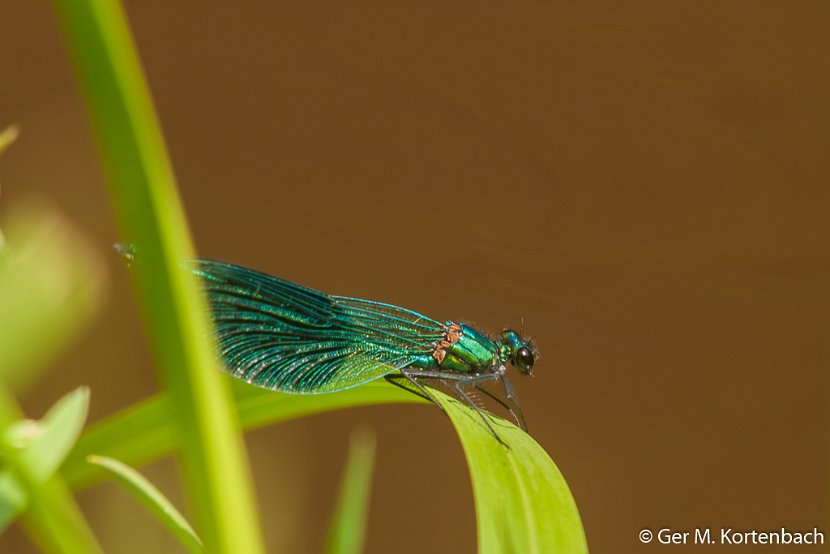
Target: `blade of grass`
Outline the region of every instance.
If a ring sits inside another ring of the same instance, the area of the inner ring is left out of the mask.
[[[123,10],[117,0],[56,0],[86,95],[113,193],[118,219],[125,237],[142,250],[142,263],[135,266],[135,277],[143,313],[161,376],[171,396],[174,415],[181,426],[182,460],[188,495],[196,517],[197,526],[209,552],[264,552],[244,448],[224,383],[220,379],[217,360],[203,337],[209,336],[209,323],[202,309],[203,301],[195,278],[178,268],[179,261],[194,256],[191,241],[166,149]]]
[[[169,396],[158,395],[122,411],[90,427],[76,445],[63,468],[63,474],[74,489],[88,486],[103,477],[99,470],[85,462],[87,456],[96,453],[116,458],[132,465],[144,464],[176,451],[181,445],[178,427],[172,420],[172,410]],[[398,402],[425,402],[420,398],[401,389],[384,383],[372,383],[335,394],[311,395],[287,395],[253,387],[234,380],[237,413],[244,429],[248,430],[279,422],[344,408]]]
[[[510,445],[509,450],[497,442],[473,411],[449,397],[435,394],[441,398],[461,438],[470,469],[476,504],[480,552],[547,552],[573,554],[588,552],[585,537],[576,505],[564,479],[550,458],[531,437],[504,420],[493,420],[501,438]],[[127,456],[134,462],[145,463],[173,451],[179,445],[175,429],[168,421],[165,397],[154,397],[92,427],[82,438],[64,466],[65,476],[74,487],[86,486],[100,478],[100,474],[84,469],[83,456],[97,448]],[[285,395],[240,384],[235,389],[240,419],[246,429],[322,412],[354,406],[391,402],[424,402],[420,398],[385,383],[373,383],[341,393],[315,396]]]
[[[357,554],[363,551],[375,454],[375,433],[365,430],[358,430],[352,433],[348,458],[337,503],[330,528],[325,551],[330,554]]]
[[[114,459],[100,456],[89,456],[88,462],[99,467],[109,474],[146,507],[169,529],[190,552],[200,553],[203,551],[202,542],[184,517],[161,492],[148,480],[142,475],[130,467]]]
[[[442,393],[433,391],[450,417],[462,443],[470,472],[476,508],[478,551],[483,554],[510,552],[557,554],[580,554],[588,551],[584,532],[575,502],[564,478],[546,452],[527,434],[509,422],[493,417],[490,421],[507,447],[498,443],[473,409]]]

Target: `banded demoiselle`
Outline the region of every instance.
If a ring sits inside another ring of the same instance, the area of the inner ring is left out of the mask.
[[[482,410],[479,392],[499,404],[526,430],[524,417],[506,374],[507,364],[513,365],[521,374],[531,374],[535,358],[533,345],[518,333],[508,329],[495,339],[468,325],[457,321],[440,322],[410,310],[369,300],[325,294],[239,265],[199,258],[188,266],[203,279],[216,331],[218,345],[229,373],[259,387],[289,393],[314,394],[341,391],[381,378],[439,404],[423,383],[439,382],[458,399],[472,407],[497,439],[502,442]],[[496,382],[503,386],[504,400],[487,390],[484,385]]]

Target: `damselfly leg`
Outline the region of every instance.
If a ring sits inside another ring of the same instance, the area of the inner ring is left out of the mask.
[[[501,373],[501,379],[504,390],[505,396],[518,413],[518,418],[512,409],[510,412],[517,421],[522,429],[527,432],[527,426],[523,411],[513,391],[508,379]]]
[[[511,405],[509,405],[494,394],[481,386],[480,384],[474,384],[477,391],[485,395],[511,414],[517,425],[525,431],[527,431],[526,423],[521,408],[516,401],[508,396]]]
[[[464,388],[472,387],[483,393],[498,404],[510,414],[522,428],[526,428],[522,412],[512,395],[508,395],[509,405],[481,386],[485,382],[491,381],[506,380],[501,372],[481,374],[471,376],[464,374],[403,368],[399,375],[390,375],[386,377],[387,381],[426,399],[441,407],[435,398],[418,379],[433,379],[448,384],[452,382],[454,395],[476,411],[485,425],[499,442],[507,446],[495,430],[488,417],[481,409],[477,403]],[[400,383],[401,378],[405,379],[407,383]],[[508,384],[505,394],[510,390]]]

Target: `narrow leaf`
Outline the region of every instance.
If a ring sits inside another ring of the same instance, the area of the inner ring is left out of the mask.
[[[172,532],[190,552],[203,552],[201,541],[184,517],[160,491],[148,480],[142,475],[130,467],[114,459],[100,456],[88,456],[88,462],[99,467],[112,476],[144,505]]]
[[[4,439],[10,447],[19,448],[18,463],[25,465],[30,476],[37,482],[43,482],[58,469],[75,443],[82,430],[86,418],[89,402],[89,388],[80,387],[57,401],[40,422],[25,420],[16,422],[9,426],[4,433]]]
[[[90,427],[83,435],[70,455],[63,469],[64,475],[73,488],[86,486],[101,478],[101,471],[85,462],[87,456],[97,453],[116,458],[133,465],[143,464],[177,451],[182,444],[168,396],[158,395],[128,408]],[[290,395],[257,388],[232,379],[232,390],[236,398],[235,405],[241,425],[247,430],[311,415],[350,407],[392,403],[424,402],[421,398],[386,383],[372,383],[335,394],[309,395]]]
[[[563,477],[548,455],[530,436],[504,420],[495,418],[491,421],[508,448],[496,440],[474,410],[434,390],[442,401],[459,434],[470,469],[478,520],[479,553],[519,552],[544,552],[575,554],[587,552],[586,540],[576,505]],[[94,472],[85,471],[76,463],[77,457],[95,447],[127,453],[132,459],[143,463],[174,451],[178,447],[175,430],[168,423],[166,397],[154,397],[95,426],[81,439],[64,468],[66,477],[74,487],[87,485],[101,477]],[[373,383],[341,393],[309,396],[285,395],[242,385],[236,386],[237,406],[243,427],[247,429],[316,413],[354,406],[393,402],[423,402],[415,396],[385,383]]]
[[[57,474],[47,478],[43,476],[61,459],[48,448],[42,451],[49,460],[44,463],[26,458],[27,448],[40,449],[42,441],[48,441],[49,437],[57,439],[61,444],[56,445],[55,451],[66,451],[66,437],[77,435],[76,424],[71,421],[64,430],[60,418],[62,414],[74,420],[81,419],[77,414],[86,414],[87,393],[76,391],[56,405],[56,409],[51,410],[46,432],[21,433],[23,426],[9,434],[3,432],[0,438],[0,456],[4,462],[4,472],[0,477],[0,530],[23,508],[28,506],[24,516],[25,527],[34,541],[47,553],[62,553],[67,552],[97,554],[101,549],[64,482]],[[6,431],[18,421],[22,414],[14,399],[0,383],[0,427]],[[36,422],[27,422],[24,427],[27,431],[37,428],[40,424]],[[56,436],[55,428],[59,429],[61,437]],[[7,436],[13,440],[11,444],[6,440]]]
[[[476,509],[479,554],[495,554],[509,552],[557,554],[580,554],[588,551],[584,532],[575,502],[564,478],[548,455],[528,434],[501,418],[491,417],[491,424],[507,446],[499,443],[474,410],[444,394],[433,391],[450,417],[462,443],[470,472]]]
[[[79,436],[86,418],[89,400],[89,390],[85,387],[80,387],[59,400],[39,422],[30,420],[19,420],[9,424],[2,434],[2,450],[7,458],[13,457],[15,472],[10,469],[0,470],[0,529],[25,508],[28,499],[19,481],[19,476],[23,472],[31,487],[45,483],[55,472],[61,464]]]
[[[359,429],[352,434],[349,454],[335,511],[329,531],[326,552],[330,554],[357,554],[363,551],[375,454],[375,434],[369,431]]]
[[[203,309],[204,300],[195,278],[179,269],[178,262],[195,254],[162,133],[123,7],[118,0],[55,0],[88,103],[108,177],[119,222],[126,241],[141,245],[142,261],[133,267],[141,306],[162,382],[170,394],[173,417],[180,427],[181,461],[194,517],[209,552],[257,554],[264,551],[247,458],[226,387],[215,369],[218,361],[206,339],[210,334],[210,321]]]

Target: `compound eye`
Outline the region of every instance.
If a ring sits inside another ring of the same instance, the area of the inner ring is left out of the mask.
[[[532,352],[527,347],[523,347],[516,352],[515,359],[515,365],[520,372],[526,374],[531,371],[535,360]]]

